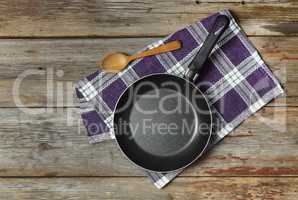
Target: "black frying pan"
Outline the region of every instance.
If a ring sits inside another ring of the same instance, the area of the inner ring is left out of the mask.
[[[189,165],[201,156],[208,144],[211,136],[212,118],[211,111],[206,99],[202,93],[194,84],[198,75],[197,73],[203,65],[211,51],[222,34],[228,26],[230,20],[224,15],[219,15],[216,19],[210,32],[200,50],[189,67],[184,78],[167,74],[157,74],[146,76],[132,84],[123,92],[116,105],[113,122],[114,122],[114,132],[118,145],[127,158],[137,165],[147,170],[158,172],[165,172],[177,170]]]

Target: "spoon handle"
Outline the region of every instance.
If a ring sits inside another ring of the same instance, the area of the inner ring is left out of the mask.
[[[133,60],[145,57],[150,56],[167,52],[175,50],[180,49],[182,45],[180,41],[179,40],[175,40],[175,41],[170,42],[162,45],[158,47],[148,50],[142,52],[134,55],[129,56],[126,58],[130,61],[129,62]]]

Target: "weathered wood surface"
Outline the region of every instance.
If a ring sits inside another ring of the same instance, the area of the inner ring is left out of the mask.
[[[57,80],[77,80],[89,74],[97,69],[96,65],[104,56],[110,52],[120,51],[124,51],[128,53],[133,53],[151,43],[161,38],[126,38],[116,39],[111,38],[107,39],[36,39],[32,40],[26,39],[0,39],[0,64],[1,68],[0,79],[14,79],[25,70],[41,70],[43,73],[46,68],[53,68],[56,70],[63,70],[64,74],[61,78],[54,76]],[[249,38],[259,51],[266,62],[274,72],[283,68],[290,70],[288,81],[295,81],[297,77],[297,73],[293,74],[296,69],[298,60],[298,42],[297,37],[251,37]],[[31,79],[45,79],[45,76],[37,75],[29,77]]]
[[[73,106],[73,89],[71,86],[74,82],[84,77],[93,72],[97,69],[96,64],[107,52],[126,50],[131,53],[140,49],[145,45],[159,38],[124,38],[122,39],[48,39],[26,40],[20,39],[14,40],[0,39],[0,65],[1,69],[0,78],[0,96],[6,96],[0,99],[0,107],[16,107],[14,98],[17,95],[12,92],[15,83],[15,79],[25,73],[32,71],[34,74],[25,78],[20,87],[20,98],[24,106],[33,106],[37,107],[50,106]],[[297,96],[298,92],[296,87],[298,74],[298,41],[297,37],[252,37],[250,38],[272,70],[282,82],[287,90],[288,105],[298,105]],[[46,86],[51,84],[50,79],[52,73],[53,75],[53,88],[47,93]],[[57,98],[57,91],[63,93],[63,100]],[[277,105],[285,105],[283,99],[275,101]],[[63,88],[57,88],[57,83],[63,84]],[[64,72],[62,76],[58,76],[60,71]]]
[[[88,144],[84,129],[74,108],[54,110],[52,114],[48,112],[34,115],[26,114],[16,108],[1,108],[0,113],[0,158],[0,176],[143,176],[143,174],[124,158],[113,141],[107,141],[103,143],[92,145]],[[196,166],[188,168],[181,176],[298,176],[298,107],[268,107],[263,109],[254,116],[245,121],[236,131],[226,138]],[[44,110],[35,108],[34,111],[44,112]]]
[[[298,90],[297,84],[298,70],[298,2],[294,0],[178,0],[171,1],[113,0],[57,0],[29,1],[31,0],[0,1],[0,60],[0,126],[0,191],[0,199],[131,199],[250,199],[297,199],[298,187]],[[78,111],[72,97],[74,82],[96,70],[96,63],[107,53],[113,51],[125,51],[131,53],[159,38],[221,9],[230,9],[272,70],[281,81],[287,92],[286,98],[278,98],[246,121],[194,166],[190,167],[178,178],[163,190],[157,190],[143,174],[124,158],[113,141],[107,141],[101,144],[90,145],[85,135],[85,129],[81,122]],[[29,70],[41,74],[31,76],[22,82],[19,95],[12,91],[16,78]],[[15,99],[18,95],[23,104],[21,107],[32,107],[23,112],[25,108],[16,108]],[[47,90],[46,86],[52,84],[53,88]],[[49,81],[53,72],[53,83]]]
[[[265,199],[276,200],[285,199],[297,199],[298,178],[245,178],[241,177],[229,178],[200,178],[177,178],[171,185],[162,190],[158,190],[145,178],[62,178],[58,179],[54,178],[50,179],[0,179],[0,196],[4,199],[15,199],[30,200],[49,199],[53,200],[68,199],[88,199],[92,200],[105,199],[114,199],[129,200],[133,199],[154,200],[158,199],[165,200],[181,199],[196,200],[232,200],[261,200]]]
[[[168,34],[188,24],[205,17],[210,14],[222,9],[230,9],[239,20],[246,33],[250,35],[297,35],[298,25],[297,21],[298,15],[298,3],[294,0],[279,1],[273,0],[266,1],[258,0],[245,1],[235,0],[224,2],[220,2],[213,0],[209,4],[210,0],[194,0],[156,1],[152,0],[134,1],[93,0],[89,1],[85,0],[74,1],[64,0],[46,0],[42,1],[20,0],[12,1],[1,1],[0,4],[1,37],[85,37],[104,36],[108,37],[139,36],[155,36]]]

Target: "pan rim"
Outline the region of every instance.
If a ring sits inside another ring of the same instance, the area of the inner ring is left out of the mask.
[[[134,165],[146,171],[158,173],[163,173],[176,172],[186,168],[192,164],[200,158],[203,154],[208,146],[209,145],[212,134],[213,118],[211,111],[211,109],[206,97],[198,87],[192,82],[186,79],[186,78],[171,74],[165,73],[156,73],[152,74],[146,75],[130,84],[129,84],[121,94],[118,99],[116,103],[113,111],[112,118],[113,126],[111,130],[115,141],[116,141],[118,149],[119,149],[126,158],[128,160]],[[119,143],[115,134],[114,129],[114,123],[115,125],[114,118],[116,109],[118,104],[120,100],[124,94],[133,84],[146,78],[151,76],[155,76],[158,75],[164,75],[173,76],[177,78],[182,79],[189,83],[190,84],[203,96],[206,102],[209,111],[210,121],[210,125],[209,136],[202,151],[190,162],[183,166],[173,170],[158,170],[160,171],[148,169],[136,163],[128,157],[128,155],[124,152]]]

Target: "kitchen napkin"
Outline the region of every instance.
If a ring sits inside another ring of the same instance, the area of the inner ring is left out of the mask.
[[[111,76],[100,70],[79,81],[76,85],[76,93],[81,111],[81,116],[91,143],[101,142],[107,140],[114,139],[112,128],[113,112],[116,102],[123,91],[131,84],[137,80],[147,75],[157,73],[166,73],[183,76],[188,66],[199,50],[207,35],[216,17],[220,14],[226,14],[230,19],[230,23],[229,27],[222,36],[216,46],[213,50],[204,66],[200,71],[197,85],[206,96],[212,108],[214,124],[211,141],[209,148],[211,147],[223,138],[242,122],[274,98],[284,92],[279,83],[268,68],[257,51],[253,46],[228,10],[223,10],[176,32],[161,40],[155,42],[149,45],[141,51],[155,47],[167,42],[175,40],[182,40],[183,48],[169,53],[165,53],[137,60],[130,64],[126,69],[119,73]],[[145,171],[145,173],[153,182],[157,188],[162,188],[177,176],[182,170],[168,173],[158,173]]]

